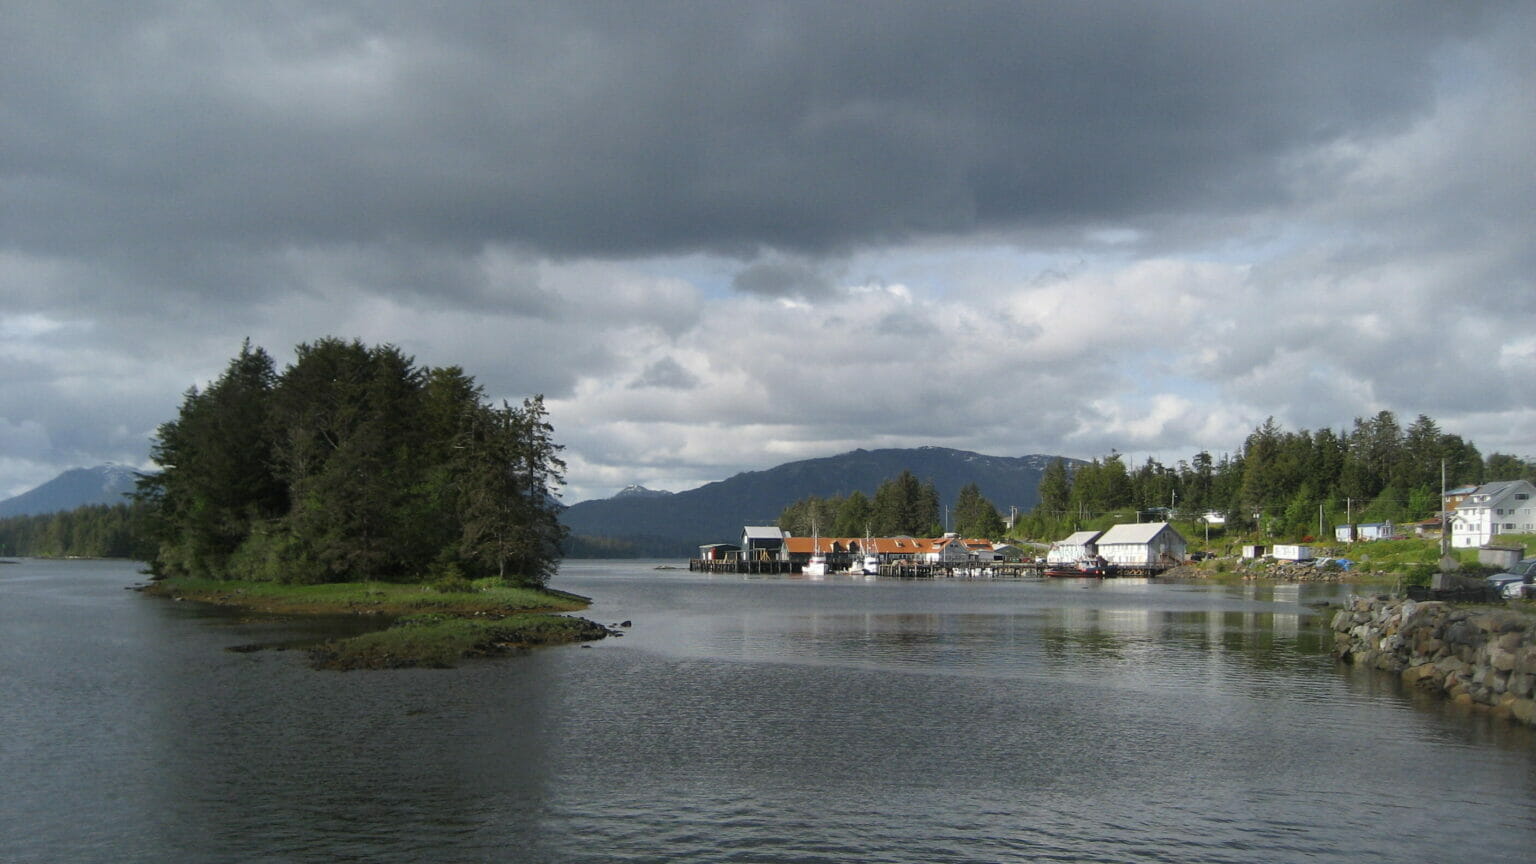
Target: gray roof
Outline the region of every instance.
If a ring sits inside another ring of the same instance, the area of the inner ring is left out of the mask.
[[[1103,532],[1099,531],[1094,531],[1087,530],[1076,532],[1061,540],[1055,545],[1086,545],[1095,542]]]
[[[785,536],[783,530],[776,526],[744,526],[744,537],[748,539],[763,539],[782,540]]]
[[[1183,538],[1166,522],[1152,522],[1154,523],[1118,524],[1103,533],[1098,542],[1100,546],[1116,544],[1142,544],[1150,542],[1165,530],[1173,532],[1182,542]]]
[[[1520,487],[1532,488],[1532,484],[1525,480],[1501,481],[1486,483],[1479,486],[1466,498],[1457,505],[1457,509],[1474,509],[1485,508],[1496,503],[1500,498]]]

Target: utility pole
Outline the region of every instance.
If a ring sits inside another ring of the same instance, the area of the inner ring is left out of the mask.
[[[1447,491],[1446,472],[1446,464],[1444,459],[1441,459],[1441,505],[1439,509],[1441,525],[1441,559],[1449,558],[1450,554],[1451,528],[1449,515],[1446,509],[1446,495]]]

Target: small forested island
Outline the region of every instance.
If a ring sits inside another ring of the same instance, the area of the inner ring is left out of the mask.
[[[423,368],[395,348],[327,338],[296,347],[296,361],[279,373],[267,352],[248,341],[207,389],[187,391],[177,417],[158,428],[150,454],[163,470],[141,479],[138,493],[153,546],[150,593],[283,614],[353,613],[386,616],[391,624],[379,631],[322,646],[313,653],[319,665],[340,668],[449,664],[459,657],[533,645],[601,638],[609,631],[593,622],[553,613],[585,608],[588,599],[546,588],[558,565],[563,534],[553,493],[565,470],[540,396],[498,406],[486,402],[482,388],[459,367]]]

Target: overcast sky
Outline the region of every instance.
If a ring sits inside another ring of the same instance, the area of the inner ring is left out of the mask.
[[[544,393],[569,465],[567,502],[609,495],[630,483],[680,491],[745,470],[862,447],[944,445],[999,455],[1155,456],[1170,464],[1201,450],[1230,451],[1271,414],[1287,428],[1341,427],[1380,410],[1429,415],[1487,452],[1536,453],[1536,4],[1420,2],[700,3],[20,2],[0,14],[0,498],[19,493],[68,468],[115,461],[144,466],[155,426],[174,416],[184,391],[216,377],[247,336],[286,365],[295,344],[330,335],[396,344],[424,365],[461,365],[499,399]]]

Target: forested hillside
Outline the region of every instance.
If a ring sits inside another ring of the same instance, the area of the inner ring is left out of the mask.
[[[1041,473],[1054,456],[999,457],[940,447],[904,449],[856,450],[834,456],[792,462],[761,471],[746,472],[694,489],[667,495],[626,495],[575,504],[563,512],[562,519],[571,528],[570,549],[572,556],[684,556],[695,552],[701,543],[739,541],[743,525],[772,525],[787,507],[808,496],[830,499],[853,495],[870,496],[883,484],[907,472],[922,489],[929,509],[920,514],[912,510],[896,518],[902,524],[923,524],[923,531],[943,523],[945,505],[959,503],[960,491],[972,485],[999,507],[1026,510],[1034,505]],[[849,517],[850,535],[862,536],[866,530],[865,519]],[[916,493],[904,487],[903,500],[916,507]],[[800,533],[810,533],[808,521]]]
[[[148,512],[143,506],[126,504],[106,505],[99,504],[79,507],[68,511],[0,519],[0,555],[13,556],[117,558],[147,559],[154,551],[146,530],[145,518]]]
[[[1348,432],[1329,429],[1286,431],[1271,419],[1251,432],[1234,454],[1215,458],[1203,451],[1170,467],[1152,459],[1130,469],[1116,453],[1074,469],[1052,464],[1041,481],[1040,502],[1018,529],[1029,536],[1053,538],[1074,525],[1085,526],[1113,510],[1169,508],[1178,516],[1191,519],[1212,510],[1224,514],[1229,530],[1261,529],[1272,536],[1300,536],[1315,533],[1318,527],[1353,522],[1401,521],[1429,518],[1439,509],[1442,472],[1449,487],[1508,479],[1536,479],[1536,464],[1498,452],[1483,458],[1471,442],[1442,431],[1434,420],[1421,414],[1404,430],[1392,412],[1382,411],[1370,419],[1357,418]]]

